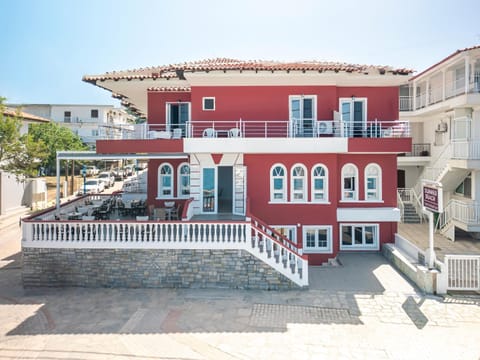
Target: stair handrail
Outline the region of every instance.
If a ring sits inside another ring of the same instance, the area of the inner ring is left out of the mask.
[[[421,190],[422,180],[427,178],[426,175],[427,171],[430,171],[430,169],[441,169],[438,175],[442,173],[448,163],[448,161],[451,157],[452,147],[452,142],[445,146],[441,152],[436,156],[434,160],[429,163],[433,166],[425,167],[421,173],[418,177],[414,187],[413,188],[416,194],[420,194]],[[444,156],[447,151],[451,152],[449,156]],[[437,164],[440,160],[443,160],[443,163]],[[438,176],[434,179],[428,179],[431,180],[435,180]]]
[[[251,219],[252,226],[258,231],[283,247],[285,247],[297,255],[303,258],[307,257],[301,253],[298,248],[298,245],[280,233],[258,218],[249,213],[249,216]]]
[[[403,189],[397,189],[397,206],[399,207],[401,218],[400,216],[400,220],[403,224],[404,220],[404,204],[402,199],[400,195],[400,191]]]
[[[411,191],[411,197],[414,199],[413,204],[413,205],[415,208],[416,212],[420,219],[421,223],[423,223],[425,219],[425,215],[426,216],[423,211],[423,206],[422,201],[420,195],[417,195],[417,194],[413,188],[409,190]]]
[[[435,231],[439,231],[445,227],[452,219],[451,208],[452,208],[454,199],[450,199],[447,204],[444,208],[442,213],[439,213],[436,224],[435,225]]]

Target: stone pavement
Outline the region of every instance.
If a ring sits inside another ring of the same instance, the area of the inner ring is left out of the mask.
[[[311,276],[315,277],[311,290],[295,291],[246,291],[222,289],[126,289],[45,288],[22,289],[19,267],[11,263],[0,269],[0,359],[237,359],[480,359],[480,298],[475,296],[440,298],[421,294],[389,265],[379,254],[343,254],[340,259],[343,266],[328,268],[311,268]]]

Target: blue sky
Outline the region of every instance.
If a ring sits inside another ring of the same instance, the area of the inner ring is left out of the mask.
[[[21,103],[118,104],[108,92],[81,81],[83,75],[217,57],[232,57],[242,59],[291,60],[322,60],[413,68],[419,72],[458,49],[480,44],[480,0],[437,1],[407,0],[364,0],[360,1],[284,0],[265,1],[259,0],[58,0],[0,0],[0,12],[2,19],[2,50],[0,58],[0,96],[6,97],[8,102]]]

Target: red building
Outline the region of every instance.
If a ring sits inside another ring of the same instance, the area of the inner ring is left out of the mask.
[[[184,220],[250,218],[264,225],[265,232],[272,232],[272,228],[292,242],[300,254],[307,255],[310,264],[320,264],[336,256],[339,251],[379,251],[382,245],[393,241],[400,215],[397,205],[397,155],[412,150],[408,123],[399,121],[399,86],[407,81],[410,70],[386,67],[314,62],[281,63],[260,61],[250,62],[228,59],[217,59],[204,61],[87,76],[83,80],[108,90],[124,104],[147,118],[147,124],[131,139],[97,141],[97,154],[155,154],[156,159],[149,159],[147,204],[151,207],[162,207],[165,201],[174,200],[181,205]]]

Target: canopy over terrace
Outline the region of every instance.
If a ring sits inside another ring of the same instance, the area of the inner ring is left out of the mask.
[[[182,153],[146,153],[124,154],[99,154],[94,151],[57,151],[56,162],[56,208],[60,209],[60,160],[88,160],[92,161],[97,160],[119,160],[164,159],[187,159],[189,155]]]

